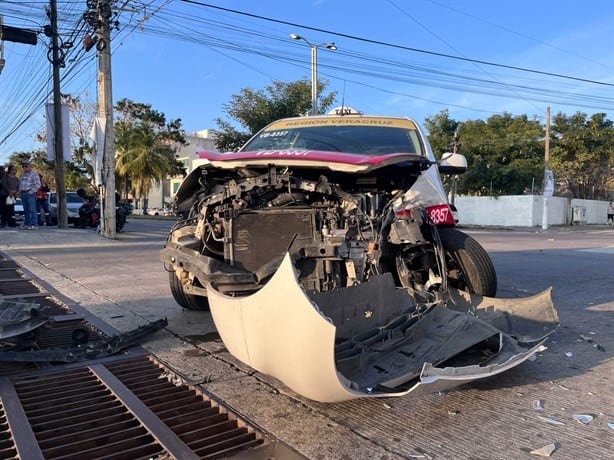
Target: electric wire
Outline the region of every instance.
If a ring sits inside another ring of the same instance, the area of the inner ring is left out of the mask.
[[[305,70],[307,74],[310,69],[299,44],[288,40],[285,25],[348,39],[350,43],[333,53],[322,53],[319,65],[322,75],[332,80],[345,81],[381,92],[424,101],[446,107],[456,107],[484,113],[497,113],[465,105],[440,101],[407,91],[391,89],[391,85],[370,82],[392,82],[510,98],[510,93],[527,100],[603,110],[610,110],[614,105],[614,97],[568,89],[564,82],[571,80],[599,86],[614,86],[605,82],[429,51],[285,21],[192,0],[142,2],[126,0],[120,6],[115,2],[113,21],[120,19],[123,25],[113,32],[113,54],[133,35],[140,34],[203,46],[216,53],[272,80],[283,80],[286,74],[276,75],[275,67],[265,62],[276,62]],[[8,83],[1,79],[0,111],[10,116],[0,118],[0,146],[18,145],[25,135],[19,132],[39,111],[49,97],[50,76],[34,49],[27,51],[20,63],[24,68]],[[90,29],[83,19],[84,5],[82,1],[58,1],[60,21],[57,28],[64,43],[73,43],[73,47],[64,51],[66,67],[62,73],[63,93],[79,94],[86,87],[93,84],[92,79],[83,79],[82,75],[94,68],[95,53],[86,53],[78,42]],[[26,24],[35,24],[42,43],[49,45],[41,31],[48,20],[44,11],[47,1],[24,2],[3,1],[0,13]],[[423,64],[386,56],[381,53],[373,54],[351,49],[351,42],[367,44],[447,59],[443,64]],[[459,70],[449,66],[450,61],[462,61],[479,66],[478,71]],[[482,71],[482,65],[513,71],[517,74],[500,74]],[[259,56],[265,64],[247,64],[242,55]],[[204,8],[210,12],[206,15],[198,12]],[[537,77],[549,77],[550,81],[538,80]],[[179,3],[192,8],[177,8]],[[19,47],[11,47],[11,56]],[[269,24],[262,28],[261,21]]]

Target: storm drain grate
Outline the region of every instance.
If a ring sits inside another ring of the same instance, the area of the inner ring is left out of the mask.
[[[19,270],[15,269],[0,269],[0,281],[5,280],[13,280],[17,279],[17,280],[25,278],[24,274]]]
[[[116,362],[106,366],[119,380],[145,403],[149,409],[167,425],[191,449],[201,458],[222,458],[243,450],[262,444],[263,439],[251,428],[194,388],[182,383],[176,385],[171,382],[174,376],[147,357],[141,357],[134,359]]]
[[[31,295],[26,297],[28,298],[23,298],[24,301],[38,304],[41,310],[45,315],[50,316],[69,315],[73,315],[76,313],[65,304],[56,298],[49,295],[42,294],[40,295]]]
[[[81,368],[63,373],[14,380],[14,387],[33,432],[43,457],[47,459],[132,458],[149,458],[161,454],[164,450],[151,434],[112,392],[110,388],[97,378],[90,368]]]
[[[6,280],[4,281],[0,281],[0,294],[6,296],[29,294],[40,293],[41,291],[35,284],[28,280],[12,280],[8,281]]]
[[[0,378],[0,403],[10,400],[13,410],[0,413],[0,458],[83,459],[149,459],[156,458],[203,459],[224,458],[264,445],[265,439],[261,434],[198,390],[184,383],[182,379],[146,355],[142,357],[107,361],[81,367],[21,376]],[[10,433],[19,427],[20,436],[15,442]]]
[[[49,327],[41,328],[35,341],[39,347],[44,349],[67,348],[79,345],[78,340],[87,341],[94,343],[101,340],[104,336],[86,321],[82,319],[69,320],[71,321],[55,322],[51,323]]]
[[[19,268],[19,266],[15,261],[8,259],[0,259],[0,269],[15,269]]]
[[[0,402],[0,458],[5,459],[17,459],[17,453],[8,424],[4,408]]]

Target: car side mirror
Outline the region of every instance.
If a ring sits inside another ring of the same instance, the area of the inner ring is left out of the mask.
[[[443,174],[453,175],[465,173],[467,169],[467,160],[465,156],[461,154],[451,152],[447,152],[442,155],[442,159],[439,161],[438,166],[439,172]]]

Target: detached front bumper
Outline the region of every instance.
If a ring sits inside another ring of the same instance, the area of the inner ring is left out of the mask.
[[[523,362],[536,352],[549,334],[559,325],[549,290],[528,299],[493,299],[452,292],[449,300],[418,305],[405,289],[395,288],[391,275],[382,275],[360,285],[326,293],[307,293],[299,285],[290,255],[286,255],[278,270],[266,285],[256,293],[246,297],[232,297],[222,294],[213,282],[206,285],[212,315],[219,333],[230,353],[256,370],[277,378],[297,393],[321,402],[336,402],[362,397],[383,397],[434,392],[500,373]]]

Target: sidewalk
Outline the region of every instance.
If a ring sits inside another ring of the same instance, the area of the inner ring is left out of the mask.
[[[99,232],[94,229],[83,229],[73,228],[60,229],[55,226],[44,226],[34,230],[25,230],[17,228],[4,228],[0,229],[0,247],[7,246],[37,245],[62,244],[62,245],[80,243],[111,243],[114,241],[102,237]]]

